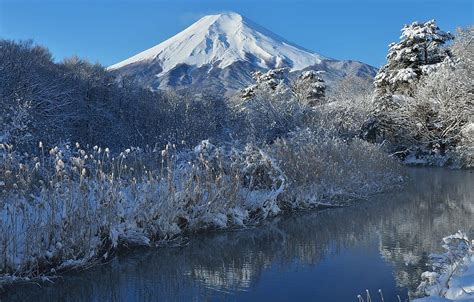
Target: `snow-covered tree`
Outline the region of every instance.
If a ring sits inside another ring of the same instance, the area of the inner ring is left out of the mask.
[[[319,76],[319,72],[311,71],[306,71],[301,73],[293,83],[292,87],[292,91],[296,98],[303,104],[313,107],[324,102],[325,100],[326,85],[322,77]]]
[[[252,98],[255,94],[257,90],[266,92],[272,94],[278,94],[284,93],[287,88],[285,84],[286,80],[286,75],[287,69],[283,68],[276,69],[272,69],[266,72],[256,71],[252,73],[252,77],[256,83],[242,90],[242,94],[241,97],[245,100]]]
[[[385,140],[390,143],[390,149],[400,155],[407,155],[429,161],[434,164],[452,164],[460,166],[470,166],[474,158],[470,128],[474,114],[474,88],[472,80],[473,72],[472,55],[474,51],[473,40],[473,28],[459,31],[455,42],[449,49],[438,49],[438,53],[433,50],[428,58],[432,58],[429,65],[418,64],[417,69],[422,73],[416,77],[416,84],[409,87],[411,91],[403,90],[386,91],[386,95],[377,95],[373,117],[365,126],[366,134],[371,131],[376,132],[378,141]],[[413,60],[413,52],[404,52],[406,59],[400,58],[400,62]],[[439,62],[441,57],[440,53],[449,54],[445,56],[443,61]],[[423,60],[416,62],[425,62],[425,51],[423,51]]]
[[[321,106],[317,107],[316,113],[312,119],[312,129],[323,129],[327,133],[331,133],[335,136],[347,139],[351,139],[360,135],[360,131],[363,124],[371,114],[373,94],[373,88],[372,79],[364,79],[359,77],[351,76],[342,79],[336,82],[326,97],[326,102]]]
[[[259,71],[253,73],[253,77],[256,83],[246,88],[232,101],[234,112],[241,124],[239,127],[238,134],[259,142],[271,141],[302,125],[304,109],[304,105],[299,102],[293,95],[287,81],[286,69],[281,68],[268,71],[264,73]]]
[[[381,68],[375,78],[376,91],[380,96],[398,94],[411,94],[412,84],[418,80],[422,74],[430,71],[434,64],[440,63],[449,55],[449,51],[443,47],[445,43],[453,39],[453,35],[448,32],[441,31],[433,19],[424,23],[416,22],[406,25],[402,28],[402,34],[398,43],[393,43],[389,45],[389,52],[387,56],[387,64]]]

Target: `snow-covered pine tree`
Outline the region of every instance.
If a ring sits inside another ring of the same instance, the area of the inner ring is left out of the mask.
[[[375,105],[370,120],[363,125],[364,136],[367,140],[386,141],[389,149],[401,157],[410,160],[423,161],[438,165],[452,165],[462,167],[472,167],[474,160],[473,118],[474,114],[473,97],[474,91],[472,82],[473,66],[472,62],[473,44],[473,28],[459,30],[454,43],[447,49],[441,45],[453,37],[449,34],[439,31],[433,22],[427,22],[428,26],[420,28],[418,22],[413,26],[405,27],[403,36],[410,37],[424,36],[425,44],[411,42],[412,48],[391,47],[389,63],[381,70],[376,81],[376,90]],[[411,83],[400,80],[398,70],[386,66],[395,66],[395,62],[406,63],[405,67],[413,71],[415,75]]]
[[[396,146],[397,152],[404,148],[411,143],[407,132],[411,129],[405,129],[407,122],[399,111],[411,103],[416,92],[416,85],[422,76],[434,72],[443,61],[451,56],[449,49],[443,46],[449,41],[453,39],[453,35],[439,29],[433,19],[424,23],[414,22],[401,28],[402,34],[399,42],[390,44],[386,63],[379,71],[374,79],[375,91],[374,107],[372,117],[363,125],[363,137],[371,141],[377,141],[388,140]]]
[[[295,96],[302,104],[310,106],[315,106],[322,103],[325,99],[326,85],[323,79],[319,76],[320,72],[311,71],[306,71],[300,74],[294,82],[292,86],[292,91]]]
[[[421,75],[428,72],[433,69],[434,65],[443,61],[446,57],[450,55],[448,49],[443,47],[445,43],[453,39],[453,35],[448,32],[441,31],[433,19],[424,23],[416,22],[406,25],[402,29],[402,34],[398,43],[393,43],[389,45],[389,51],[387,57],[387,62],[379,71],[375,78],[374,83],[378,97],[389,97],[395,94],[410,95],[412,94],[413,83],[417,81]]]
[[[257,90],[270,93],[279,93],[284,92],[280,90],[286,89],[286,85],[282,85],[285,81],[286,78],[285,73],[288,71],[284,68],[280,68],[276,69],[271,69],[265,73],[260,71],[256,71],[252,73],[252,77],[256,83],[242,90],[241,97],[245,100],[252,98],[255,94]]]

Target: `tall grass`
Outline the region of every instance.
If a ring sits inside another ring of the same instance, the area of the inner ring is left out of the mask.
[[[364,198],[371,194],[377,193],[396,185],[402,180],[400,166],[390,158],[377,146],[358,139],[347,141],[337,137],[319,135],[309,130],[304,130],[292,134],[285,138],[277,140],[271,147],[270,154],[278,161],[288,180],[288,188],[284,193],[284,199],[291,208],[300,208],[327,203],[336,204],[342,204],[349,200]]]
[[[131,148],[114,155],[107,149],[65,145],[47,150],[40,144],[36,155],[20,154],[10,145],[0,145],[0,272],[1,280],[46,276],[68,268],[81,266],[109,258],[118,247],[130,245],[148,245],[172,239],[181,234],[211,228],[224,228],[254,224],[285,209],[295,209],[314,205],[318,202],[340,202],[340,196],[344,199],[364,196],[391,186],[397,181],[398,171],[373,148],[361,142],[326,141],[320,144],[306,139],[316,139],[305,134],[294,135],[290,142],[283,140],[262,148],[249,145],[240,148],[215,146],[205,140],[193,150],[178,152],[175,146],[168,144],[163,150]]]

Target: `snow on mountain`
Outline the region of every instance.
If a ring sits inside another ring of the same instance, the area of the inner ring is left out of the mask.
[[[270,68],[288,66],[292,70],[300,70],[308,66],[319,63],[325,58],[320,55],[309,52],[289,42],[236,13],[224,13],[204,17],[180,33],[161,43],[130,58],[109,67],[110,71],[131,64],[148,62],[156,60],[161,61],[162,73],[167,72],[179,64],[187,64],[199,67],[208,64],[212,64],[224,69],[236,61],[251,61],[257,66],[263,68]]]
[[[120,78],[126,77],[150,89],[167,88],[194,87],[198,89],[208,89],[232,90],[239,89],[252,82],[250,75],[254,70],[264,70],[273,68],[286,67],[293,73],[302,70],[313,69],[326,71],[329,81],[351,74],[358,76],[374,76],[375,68],[359,62],[351,61],[337,61],[309,51],[293,44],[273,33],[236,13],[232,12],[205,16],[180,33],[157,45],[125,60],[109,67],[108,70],[115,72]]]

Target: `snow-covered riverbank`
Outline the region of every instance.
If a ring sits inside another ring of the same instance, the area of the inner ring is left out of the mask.
[[[375,146],[359,140],[348,142],[337,139],[326,139],[309,143],[315,137],[307,132],[262,148],[249,145],[240,148],[215,146],[205,140],[193,150],[179,152],[170,144],[164,150],[148,151],[129,149],[114,157],[107,149],[93,148],[89,150],[75,147],[54,148],[35,158],[29,158],[15,152],[11,146],[3,145],[0,151],[1,195],[0,206],[0,283],[54,275],[63,270],[83,266],[109,258],[120,246],[145,245],[167,241],[185,233],[215,228],[219,229],[251,225],[284,211],[331,205],[340,205],[350,200],[364,197],[398,186],[402,179],[397,165]]]

